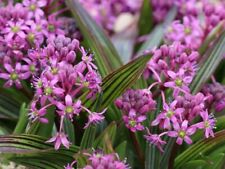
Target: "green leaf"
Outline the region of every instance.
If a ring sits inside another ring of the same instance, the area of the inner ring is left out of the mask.
[[[215,133],[215,137],[213,137],[206,139],[201,140],[191,146],[177,157],[175,160],[175,162],[174,169],[180,169],[183,165],[189,161],[194,160],[196,160],[203,157],[204,156],[214,155],[225,152],[225,130]]]
[[[67,6],[71,11],[82,34],[88,45],[92,50],[96,58],[96,62],[99,69],[101,75],[104,77],[109,73],[111,72],[122,65],[122,63],[118,54],[111,42],[100,26],[96,24],[96,23],[83,8],[77,0],[67,0],[65,1]]]
[[[159,46],[161,42],[162,41],[164,36],[165,30],[171,23],[174,19],[177,13],[177,9],[175,7],[171,9],[166,17],[164,22],[161,24],[157,25],[149,35],[146,41],[142,46],[139,51],[138,50],[137,56],[141,55],[143,52],[147,50],[150,51],[154,48]]]
[[[220,63],[223,58],[224,58],[225,48],[225,32],[223,32],[223,33],[219,38],[216,44],[212,46],[212,50],[210,47],[208,54],[206,51],[206,55],[208,55],[204,58],[208,58],[204,61],[201,62],[203,62],[201,66],[200,64],[200,68],[190,86],[192,93],[194,93],[198,92],[201,88],[201,87],[209,78],[213,73]]]
[[[124,141],[118,145],[115,149],[116,153],[119,155],[120,159],[125,159],[126,157],[127,145],[127,141]]]
[[[57,151],[54,150],[53,145],[45,143],[46,139],[42,137],[34,135],[13,135],[11,136],[1,136],[0,139],[0,149],[1,157],[3,157],[9,160],[28,167],[42,169],[62,169],[64,165],[73,161],[73,155],[79,151],[79,148],[75,146],[71,146],[70,149],[66,149],[62,148]]]
[[[199,52],[202,56],[206,51],[207,49],[210,44],[211,42],[212,44],[213,40],[215,40],[219,34],[222,34],[220,33],[224,30],[223,29],[224,22],[223,21],[217,25],[208,35],[201,46],[199,50]]]
[[[146,63],[148,62],[151,57],[150,55],[146,56],[143,56],[136,59],[132,61],[113,72],[103,79],[102,88],[102,100],[101,105],[99,109],[102,110],[107,107],[127,89],[133,85],[141,75],[146,67]],[[86,100],[86,102],[84,101],[85,106],[88,107],[92,107],[95,103],[89,100]],[[85,100],[85,94],[82,99]]]
[[[139,35],[143,35],[148,34],[151,30],[153,26],[153,18],[152,11],[151,0],[143,0],[143,1],[140,14],[138,25],[139,31]]]
[[[19,119],[17,123],[16,128],[14,130],[13,134],[19,134],[24,133],[26,127],[28,122],[28,110],[26,106],[26,103],[23,103],[21,106],[20,110],[20,114]]]
[[[84,134],[82,138],[80,148],[81,150],[86,149],[92,147],[92,145],[94,141],[96,133],[96,126],[90,125],[92,126],[90,126],[86,129],[85,130]]]
[[[64,128],[65,132],[68,136],[69,139],[72,144],[75,144],[75,131],[73,123],[68,119],[66,118],[64,118]]]
[[[103,148],[105,143],[105,140],[109,139],[111,143],[113,143],[115,138],[116,134],[117,127],[115,122],[112,122],[95,140],[93,144],[93,147],[96,148]]]
[[[188,162],[180,169],[203,169],[209,164],[204,160],[194,160],[192,161]]]

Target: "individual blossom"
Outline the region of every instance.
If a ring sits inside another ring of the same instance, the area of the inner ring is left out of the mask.
[[[196,127],[200,129],[204,129],[205,131],[205,137],[208,138],[210,136],[214,137],[213,127],[214,129],[215,127],[215,125],[216,121],[213,115],[209,115],[208,112],[209,111],[202,111],[204,112],[200,112],[200,115],[203,121],[196,124],[195,125]]]
[[[88,112],[88,122],[86,123],[84,128],[88,128],[91,124],[97,124],[103,121],[105,118],[103,115],[106,111],[108,109],[104,109],[102,112],[98,113],[96,112],[92,112],[88,109],[82,106],[83,109]]]
[[[165,36],[165,41],[171,43],[176,42],[180,42],[185,45],[191,48],[192,49],[198,49],[202,43],[204,36],[203,28],[200,23],[198,19],[193,17],[186,17],[186,15],[183,19],[183,23],[180,23],[180,21],[174,21],[170,27],[169,27],[167,32]]]
[[[142,125],[142,121],[143,123],[146,119],[146,116],[144,115],[137,115],[135,111],[133,110],[132,110],[127,114],[129,115],[123,115],[123,119],[127,128],[131,130],[130,131],[134,132],[139,131],[140,131],[144,130],[144,126]]]
[[[172,71],[168,71],[167,73],[169,77],[171,80],[172,81],[168,81],[164,83],[165,88],[166,87],[173,88],[174,90],[173,95],[176,96],[178,95],[180,91],[185,92],[189,92],[189,87],[188,87],[192,80],[192,77],[190,76],[185,75],[185,71],[182,69],[180,69],[179,72],[176,73]]]
[[[29,77],[29,73],[26,73],[24,72],[20,63],[16,63],[15,68],[13,68],[10,64],[6,63],[5,62],[4,67],[7,72],[1,72],[0,74],[0,78],[7,80],[5,84],[3,85],[6,87],[10,87],[14,84],[15,84],[17,88],[21,88],[22,87],[21,80],[27,79]]]
[[[72,120],[74,115],[79,115],[79,114],[81,110],[81,101],[79,100],[75,102],[73,102],[72,97],[70,95],[66,95],[65,100],[65,104],[63,104],[60,102],[59,102],[56,104],[58,109],[59,109],[58,113],[62,116],[66,115],[67,116]]]
[[[64,135],[66,134],[62,132],[58,132],[57,134],[56,132],[56,135],[47,141],[45,142],[50,143],[54,142],[55,146],[55,149],[58,150],[60,148],[61,144],[67,148],[68,149],[70,145],[69,141],[68,140],[66,135]]]
[[[161,152],[164,152],[162,148],[162,146],[163,146],[167,143],[161,139],[162,136],[168,133],[166,132],[164,132],[160,134],[151,134],[149,130],[147,128],[147,135],[144,135],[145,139],[151,144],[155,145]]]
[[[178,123],[177,122],[182,120],[182,115],[183,117],[182,113],[184,112],[184,108],[180,108],[178,107],[177,109],[176,105],[177,107],[177,101],[175,100],[169,105],[165,104],[163,107],[163,111],[157,116],[155,120],[152,121],[151,125],[154,126],[159,125],[163,128],[166,129],[170,129],[171,127],[171,121],[174,125],[174,123]]]
[[[70,164],[66,164],[68,165],[64,166],[64,169],[73,169],[73,167],[76,162],[75,160]]]
[[[23,20],[21,20],[16,22],[12,21],[8,21],[5,28],[0,32],[4,35],[6,36],[4,37],[8,40],[10,40],[16,35],[24,39],[26,36],[26,32],[24,31],[27,31],[29,29],[25,24]]]
[[[44,16],[44,12],[41,8],[46,6],[47,2],[46,0],[23,0],[23,5],[28,8],[28,17],[31,18],[39,19]]]
[[[47,108],[51,106],[53,104],[49,104],[45,106],[40,108],[41,109],[37,109],[37,101],[34,101],[31,103],[30,112],[28,115],[30,120],[33,122],[37,120],[38,120],[42,123],[48,123],[48,119],[43,116],[45,116],[47,112]]]
[[[184,120],[180,126],[178,123],[174,123],[173,125],[174,129],[174,131],[168,131],[167,135],[171,137],[177,137],[176,143],[180,145],[183,143],[183,139],[187,144],[192,144],[192,140],[191,140],[190,136],[194,134],[196,130],[196,127],[192,126],[188,126],[188,121],[186,120]]]

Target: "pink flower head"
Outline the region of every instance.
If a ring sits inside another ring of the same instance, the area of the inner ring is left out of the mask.
[[[88,112],[88,122],[86,123],[84,128],[86,128],[90,126],[92,124],[97,124],[103,121],[105,117],[103,115],[106,111],[108,109],[105,109],[101,112],[100,113],[94,112],[92,112],[86,108],[82,106],[82,108]]]
[[[39,19],[44,16],[44,13],[42,9],[39,8],[41,8],[45,6],[46,6],[47,2],[46,0],[23,0],[23,5],[28,8],[28,17],[31,18]]]
[[[210,136],[214,137],[214,134],[213,129],[215,126],[216,121],[215,120],[214,116],[208,114],[208,111],[202,111],[204,112],[200,112],[201,118],[202,116],[203,121],[196,124],[195,125],[196,127],[200,129],[204,129],[205,131],[205,137],[208,138]]]
[[[64,169],[73,169],[73,165],[77,162],[75,161],[74,160],[71,164],[67,164],[67,166],[64,166]]]
[[[182,121],[182,113],[184,112],[184,108],[178,108],[176,107],[177,101],[175,100],[168,106],[166,103],[163,107],[163,112],[158,115],[154,121],[153,121],[151,125],[154,126],[158,125],[159,123],[161,127],[165,129],[170,129],[171,127],[171,122],[173,123],[177,123],[177,121]]]
[[[45,106],[39,109],[36,108],[37,101],[33,101],[31,104],[30,113],[27,115],[29,115],[29,119],[32,120],[33,123],[34,121],[38,120],[43,123],[48,123],[48,119],[44,117],[46,115],[47,111],[47,107],[51,106],[51,104]]]
[[[0,78],[6,79],[8,81],[3,85],[6,87],[10,87],[14,84],[15,84],[17,88],[21,88],[22,87],[21,82],[21,80],[27,79],[29,77],[29,73],[24,73],[22,69],[22,67],[20,63],[16,63],[15,68],[13,68],[10,64],[6,63],[5,65],[4,63],[4,67],[7,72],[8,73],[0,73]]]
[[[25,39],[26,35],[26,31],[30,29],[25,25],[25,24],[23,20],[21,20],[16,22],[10,21],[8,21],[7,25],[2,31],[2,32],[5,36],[7,40],[11,40],[15,35],[17,35],[22,38]]]
[[[102,168],[103,169],[109,168],[116,169],[128,169],[128,165],[127,165],[123,162],[119,161],[118,155],[116,154],[107,154],[105,155],[101,153],[94,153],[94,154],[90,156],[88,160],[89,160],[89,165],[87,165],[82,169],[96,169],[94,168],[98,169]]]
[[[65,146],[68,150],[70,145],[70,144],[68,140],[66,135],[62,132],[58,132],[56,135],[47,141],[45,142],[50,143],[54,142],[55,146],[55,150],[58,150],[60,147],[62,143],[64,147]]]
[[[147,135],[144,136],[147,141],[154,145],[162,152],[164,152],[162,148],[162,146],[166,144],[166,142],[161,139],[161,135],[162,136],[166,134],[168,133],[166,132],[162,133],[158,135],[159,134],[151,134],[149,130],[147,130]]]
[[[62,102],[57,102],[57,106],[60,111],[57,112],[62,116],[66,115],[67,116],[72,120],[73,119],[73,115],[78,115],[80,113],[81,109],[81,102],[79,99],[78,101],[74,103],[71,96],[70,95],[66,95],[65,100],[65,104],[60,103]]]
[[[176,96],[178,95],[180,91],[189,92],[189,88],[188,86],[191,82],[192,81],[192,77],[191,76],[187,76],[185,75],[185,71],[182,69],[180,69],[178,73],[176,73],[172,71],[167,71],[168,75],[171,79],[171,81],[163,83],[165,87],[169,87],[174,89],[174,91],[173,95]]]
[[[175,131],[168,131],[167,135],[171,137],[177,137],[176,143],[180,145],[183,143],[183,139],[186,143],[191,144],[192,144],[192,139],[191,141],[190,135],[193,135],[195,133],[196,129],[196,127],[192,126],[188,127],[188,121],[186,120],[184,120],[181,125],[181,127],[178,123],[174,123],[173,126]]]
[[[123,115],[123,119],[127,128],[131,130],[133,132],[140,131],[144,130],[144,125],[143,127],[142,122],[146,120],[146,116],[144,115],[137,115],[137,114],[133,109],[131,110],[130,111],[128,115]]]

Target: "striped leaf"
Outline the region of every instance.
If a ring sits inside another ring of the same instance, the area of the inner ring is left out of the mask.
[[[96,58],[96,62],[99,69],[101,75],[104,77],[109,73],[111,72],[122,65],[122,63],[118,54],[111,42],[100,26],[95,23],[95,22],[83,8],[79,2],[78,0],[66,0],[67,7],[70,9],[82,34],[84,37],[85,41],[94,54]]]
[[[146,55],[148,56],[143,56],[136,59],[132,61],[113,72],[103,79],[102,88],[102,101],[99,110],[101,110],[107,107],[127,89],[133,85],[141,75],[146,67],[146,63],[148,62],[151,57],[151,55]],[[95,104],[89,100],[86,100],[85,104],[87,107],[91,107]],[[83,99],[85,99],[85,96],[83,96]]]
[[[194,144],[185,151],[178,156],[175,160],[175,162],[174,169],[179,169],[188,162],[194,160],[200,159],[204,156],[212,156],[217,155],[220,153],[225,153],[225,130],[218,132],[215,135],[215,137],[207,138],[209,139],[204,139]]]
[[[0,139],[0,152],[2,156],[9,160],[25,166],[37,169],[63,169],[63,166],[73,161],[73,155],[79,151],[79,148],[75,146],[71,146],[70,149],[66,149],[62,148],[57,151],[54,150],[53,145],[45,143],[46,139],[39,136],[33,135],[13,135],[9,136],[1,136]]]
[[[149,35],[146,41],[142,46],[138,52],[137,51],[137,56],[141,55],[144,51],[148,50],[149,51],[159,46],[162,41],[164,36],[165,30],[171,23],[174,19],[177,13],[177,10],[174,6],[169,12],[163,23],[156,26],[153,30]]]
[[[192,93],[195,93],[199,91],[204,83],[206,82],[213,73],[220,63],[224,57],[225,49],[225,32],[223,32],[223,33],[219,38],[217,41],[217,43],[210,48],[206,54],[205,58],[208,58],[205,60],[201,62],[200,68],[192,83],[190,87],[192,91]]]

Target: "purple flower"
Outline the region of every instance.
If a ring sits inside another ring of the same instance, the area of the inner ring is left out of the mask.
[[[82,169],[104,169],[108,168],[117,169],[127,169],[129,168],[128,165],[127,165],[123,162],[119,161],[118,155],[116,154],[107,154],[105,155],[101,153],[95,153],[92,155],[90,155],[89,159],[88,157],[89,163],[89,165],[87,165]]]
[[[181,125],[181,127],[178,123],[174,123],[173,126],[175,131],[168,131],[167,135],[171,137],[177,137],[176,143],[180,145],[183,143],[183,139],[187,144],[192,144],[192,141],[190,137],[189,136],[194,134],[196,130],[196,127],[192,126],[188,127],[188,121],[186,120],[184,120]]]
[[[165,82],[164,85],[165,87],[169,87],[174,89],[174,91],[173,95],[176,96],[178,95],[180,91],[189,92],[189,90],[188,86],[191,82],[192,81],[192,77],[191,76],[187,76],[185,75],[185,71],[182,69],[180,69],[178,73],[176,73],[172,71],[167,71],[167,73],[171,79],[171,81]]]
[[[214,137],[214,134],[213,129],[215,126],[216,121],[215,120],[214,116],[208,114],[208,111],[202,111],[204,112],[200,112],[201,118],[202,116],[203,121],[198,123],[193,126],[195,126],[200,129],[204,129],[205,131],[205,137],[208,138],[210,136]]]
[[[131,110],[130,111],[128,115],[123,115],[123,119],[127,128],[131,130],[133,132],[144,130],[144,126],[141,123],[146,120],[146,116],[144,115],[137,115],[136,113],[133,109]]]
[[[79,99],[78,101],[74,103],[71,96],[70,95],[66,95],[65,100],[65,104],[60,103],[62,102],[57,102],[57,106],[60,111],[57,112],[62,116],[66,115],[67,116],[72,120],[73,119],[73,115],[78,115],[80,113],[81,109],[81,102]]]
[[[29,28],[23,23],[25,22],[21,20],[17,22],[9,21],[8,20],[7,27],[2,30],[2,32],[5,36],[7,40],[11,40],[15,35],[17,35],[22,38],[24,39],[26,37],[26,33],[25,30],[26,32]]]
[[[106,111],[108,109],[105,109],[101,112],[100,113],[94,112],[92,112],[86,108],[82,106],[83,109],[88,112],[88,122],[86,123],[84,128],[86,128],[90,126],[92,124],[97,124],[103,121],[105,117],[103,115]]]
[[[55,146],[55,148],[57,151],[60,147],[62,143],[64,147],[65,146],[68,150],[70,145],[70,144],[68,140],[66,135],[64,133],[60,132],[59,131],[56,135],[47,141],[45,142],[50,143],[54,142]]]
[[[34,121],[38,120],[43,123],[48,123],[48,119],[43,117],[45,116],[47,112],[46,110],[49,106],[53,105],[51,104],[47,105],[39,109],[36,108],[37,101],[33,101],[31,104],[30,113],[28,114],[30,121],[31,119],[33,123]]]
[[[166,132],[164,132],[158,135],[159,134],[151,134],[149,130],[147,130],[147,135],[144,135],[145,139],[149,142],[154,145],[162,152],[164,152],[162,148],[162,146],[166,144],[166,142],[161,139],[162,136],[168,133]]]
[[[73,165],[77,162],[75,161],[74,160],[71,164],[67,164],[67,166],[64,166],[64,169],[73,169]]]
[[[153,126],[155,126],[159,124],[165,129],[170,129],[171,127],[171,122],[173,123],[177,123],[178,119],[181,121],[182,119],[182,113],[184,112],[184,108],[178,108],[176,107],[177,101],[175,100],[168,106],[166,103],[163,107],[163,112],[159,114],[156,118],[151,124]]]
[[[22,67],[20,63],[16,63],[15,68],[13,68],[10,64],[6,63],[5,65],[4,63],[4,67],[7,72],[8,73],[0,73],[0,78],[6,79],[8,81],[3,85],[6,87],[10,87],[14,84],[15,84],[17,88],[21,88],[22,87],[21,82],[21,80],[27,79],[29,77],[29,73],[24,73],[22,69]]]
[[[29,18],[33,18],[33,17],[38,20],[39,19],[44,16],[44,14],[43,10],[39,9],[43,7],[47,4],[47,1],[45,0],[23,0],[23,5],[28,8],[29,12],[28,11],[28,16]]]

